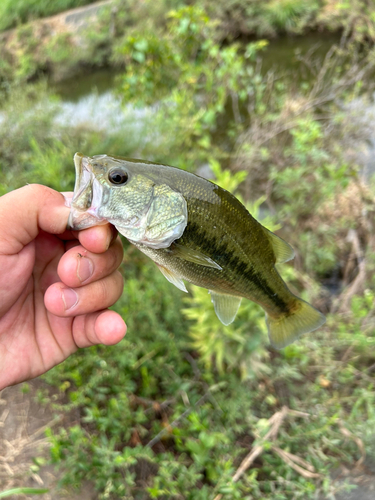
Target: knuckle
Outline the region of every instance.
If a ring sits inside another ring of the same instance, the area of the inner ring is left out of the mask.
[[[120,292],[120,296],[122,294],[124,285],[124,279],[121,273],[117,270],[115,273],[115,277],[117,281],[118,287]]]
[[[113,284],[112,287],[112,301],[113,303],[117,301],[122,294],[123,290],[124,282],[123,278],[120,272],[119,271],[115,271],[112,275]]]
[[[109,295],[108,280],[104,279],[97,281],[97,286],[98,290],[97,291],[97,300],[100,305],[104,304],[108,301]]]
[[[122,247],[118,247],[117,245],[112,247],[110,247],[108,251],[107,249],[106,256],[106,270],[112,273],[121,265],[122,261]]]
[[[111,275],[96,282],[95,302],[98,307],[103,308],[107,307],[117,301],[121,295],[123,290],[123,277],[119,271],[114,271]]]

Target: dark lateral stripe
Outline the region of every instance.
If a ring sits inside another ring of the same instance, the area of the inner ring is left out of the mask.
[[[286,312],[289,310],[288,305],[282,298],[278,296],[261,275],[254,268],[243,261],[228,249],[227,243],[216,239],[212,240],[207,239],[205,232],[199,225],[193,222],[189,222],[180,241],[182,242],[186,238],[187,241],[194,241],[204,253],[208,255],[216,262],[223,267],[228,266],[240,276],[253,283],[265,295],[282,311]]]

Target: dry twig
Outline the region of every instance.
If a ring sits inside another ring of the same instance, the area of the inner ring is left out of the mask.
[[[352,433],[344,426],[342,421],[338,419],[338,423],[340,431],[344,436],[348,438],[353,440],[356,444],[361,454],[361,458],[356,462],[355,467],[358,468],[364,462],[366,455],[366,453],[364,445],[362,440],[357,436],[356,436]]]
[[[208,400],[210,396],[210,390],[204,394],[194,405],[190,407],[185,411],[171,423],[165,428],[156,435],[152,440],[148,442],[146,446],[151,448],[164,437],[169,434],[170,434],[172,429],[178,426],[181,420],[182,420],[194,410]]]
[[[285,451],[276,446],[272,446],[272,450],[286,463],[304,477],[309,479],[312,478],[318,478],[322,476],[318,473],[314,472],[314,467],[303,459],[295,455]]]
[[[274,441],[284,420],[287,415],[302,417],[306,418],[310,416],[309,414],[289,409],[288,407],[284,406],[281,410],[275,413],[268,421],[268,422],[271,427],[265,435],[243,460],[232,478],[232,482],[237,482],[243,474],[251,465],[255,460],[264,450],[265,443],[270,440]],[[313,466],[303,459],[274,445],[271,448],[284,462],[295,470],[305,478],[317,478],[321,477],[320,474],[316,473]],[[221,500],[223,495],[221,494],[217,494],[214,500]]]
[[[366,263],[357,232],[354,230],[350,230],[348,234],[347,240],[352,243],[352,254],[356,257],[358,264],[358,273],[356,277],[347,289],[341,294],[337,303],[336,307],[333,308],[333,312],[341,312],[339,313],[347,312],[350,308],[350,301],[354,295],[358,294],[359,290],[364,287],[366,276]]]

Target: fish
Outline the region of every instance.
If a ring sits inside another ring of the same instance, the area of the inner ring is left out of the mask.
[[[131,243],[154,261],[167,280],[181,290],[187,292],[185,281],[208,290],[217,316],[224,325],[229,325],[234,321],[242,299],[248,299],[260,305],[265,311],[270,344],[279,350],[294,341],[301,335],[315,330],[324,324],[325,318],[323,314],[290,291],[274,265],[293,259],[294,252],[291,246],[256,220],[234,195],[210,181],[179,168],[138,159],[131,159],[103,154],[90,157],[76,152],[74,159],[76,178],[68,223],[68,227],[73,230],[80,230],[96,225],[110,223]]]

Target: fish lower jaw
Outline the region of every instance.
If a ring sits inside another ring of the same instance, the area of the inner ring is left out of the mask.
[[[99,225],[103,225],[109,222],[107,220],[99,217],[90,213],[89,210],[82,211],[76,210],[71,210],[69,217],[67,227],[70,230],[80,230]]]
[[[90,206],[85,212],[86,213],[90,215],[90,216],[95,218],[99,221],[102,221],[107,220],[102,217],[98,215],[98,211],[99,207],[94,206]]]

